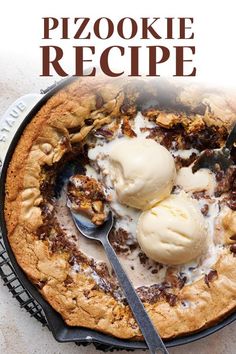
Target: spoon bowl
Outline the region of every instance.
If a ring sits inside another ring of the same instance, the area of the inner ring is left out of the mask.
[[[100,227],[93,224],[86,218],[82,215],[75,212],[71,207],[69,199],[66,203],[70,210],[73,220],[80,233],[85,237],[91,240],[100,241],[112,266],[121,287],[126,297],[126,299],[137,322],[149,349],[149,352],[153,354],[162,353],[169,354],[161,338],[153,324],[145,308],[128,277],[123,268],[114,250],[109,241],[109,234],[113,226],[114,220],[112,212],[110,211],[106,220]]]
[[[104,223],[100,226],[97,226],[91,222],[90,221],[90,220],[83,216],[77,213],[76,213],[71,209],[70,209],[73,220],[76,226],[79,230],[82,235],[89,239],[99,241],[103,243],[105,238],[108,237],[109,234],[113,226],[114,222],[114,220],[113,215],[111,211],[108,213],[108,216]]]

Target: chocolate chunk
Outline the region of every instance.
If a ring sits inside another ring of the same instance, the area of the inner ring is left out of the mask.
[[[178,278],[178,282],[177,284],[179,289],[182,289],[187,281],[187,277],[185,275],[179,274]]]
[[[141,264],[145,265],[147,263],[148,259],[148,257],[142,252],[141,251],[138,255],[139,259]]]
[[[97,137],[102,137],[106,139],[112,138],[113,136],[113,132],[108,129],[104,128],[100,128],[96,130],[94,134],[96,138]]]
[[[66,279],[64,281],[65,286],[67,286],[73,283],[73,280],[71,276],[69,275],[67,275]]]
[[[103,262],[101,263],[96,264],[96,271],[99,276],[103,278],[109,277],[110,276],[109,271],[109,270],[106,263]]]
[[[236,242],[234,245],[233,243],[230,247],[230,251],[234,254],[235,257],[236,255]]]
[[[167,291],[167,289],[171,289],[171,285],[166,282],[162,282],[161,284],[155,284],[149,287],[145,286],[143,286],[137,289],[137,293],[139,294],[140,298],[143,302],[156,303],[159,299],[163,298],[172,306],[176,305],[177,300],[177,296],[169,291]]]
[[[164,290],[168,288],[175,288],[182,289],[184,286],[187,280],[185,273],[179,272],[181,273],[177,273],[175,267],[169,267],[167,270],[165,278],[165,282],[162,283],[163,289],[161,290]]]
[[[168,282],[165,281],[160,284],[158,284],[156,285],[160,291],[166,291],[164,290],[172,288],[172,285]]]
[[[166,301],[171,305],[169,306],[175,306],[177,302],[177,296],[175,294],[169,293],[165,293],[165,297]]]
[[[202,208],[201,209],[202,214],[205,216],[207,216],[209,211],[209,205],[208,204],[204,204]]]
[[[83,290],[83,292],[84,296],[88,299],[89,298],[90,290]],[[95,290],[97,289],[92,289]]]
[[[230,191],[230,194],[228,203],[230,208],[234,210],[235,210],[236,205],[235,200],[236,202],[236,194],[234,193],[234,189],[236,190],[235,186],[236,182],[236,170],[235,166],[231,166],[225,172],[221,170],[216,173],[216,177],[218,174],[218,178],[216,178],[217,182],[217,185],[215,191],[215,195],[219,197],[220,196],[224,193],[226,193]]]
[[[113,229],[110,234],[109,239],[113,247],[117,253],[125,253],[129,251],[132,245],[133,244],[128,244],[129,236],[128,232],[125,230],[121,228],[117,229],[119,230]]]
[[[71,256],[68,261],[68,262],[72,267],[76,262],[76,260],[74,256]]]
[[[94,120],[91,118],[86,118],[88,119],[84,119],[86,120],[84,121],[87,126],[89,126],[93,125]]]
[[[37,288],[39,288],[41,290],[47,283],[46,279],[45,281],[38,281],[36,284]]]
[[[158,287],[151,286],[151,287],[142,286],[137,289],[136,290],[141,300],[142,301],[144,302],[155,303],[157,302],[161,295],[161,291],[158,288]]]
[[[195,148],[201,151],[209,149],[209,150],[221,147],[222,143],[226,140],[227,135],[227,131],[225,128],[221,128],[213,126],[209,127],[205,126],[200,128],[200,130],[188,133],[183,126],[179,122],[175,127],[167,128],[157,126],[153,128],[146,128],[150,133],[148,137],[157,140],[168,149],[172,148],[176,150],[179,149],[186,149]]]
[[[218,276],[218,275],[216,270],[212,270],[207,274],[205,274],[204,279],[205,282],[208,287],[210,288],[210,282],[211,282],[219,277]]]
[[[185,134],[185,138],[186,142],[190,143],[192,147],[193,147],[201,151],[203,150],[220,148],[222,141],[226,140],[228,134],[226,129],[225,127],[209,126],[210,127],[205,127],[196,133]]]
[[[193,197],[198,200],[206,197],[206,192],[205,191],[201,191],[199,192],[193,192]]]
[[[151,128],[147,129],[145,129],[149,131],[148,139],[149,138],[156,140],[162,145],[166,147],[168,149],[173,149],[175,150],[180,149],[184,149],[184,148],[188,149],[192,146],[186,146],[185,142],[184,141],[184,128],[179,125],[174,128],[175,129],[171,128],[169,129],[158,126]]]
[[[197,156],[197,154],[196,153],[192,153],[189,158],[183,158],[179,156],[176,156],[175,159],[176,166],[177,168],[186,167],[190,166],[195,160]]]
[[[81,128],[81,126],[77,126],[75,127],[67,128],[69,134],[75,134],[79,132]]]
[[[152,269],[151,273],[153,274],[157,274],[158,273],[158,269]]]

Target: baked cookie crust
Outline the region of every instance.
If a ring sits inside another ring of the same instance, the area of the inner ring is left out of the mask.
[[[85,272],[73,272],[73,250],[65,246],[52,251],[49,240],[41,237],[45,221],[44,199],[48,186],[54,183],[49,171],[59,168],[67,155],[79,152],[90,133],[117,118],[123,119],[123,132],[128,136],[133,136],[127,121],[141,108],[146,117],[156,122],[157,126],[168,130],[181,126],[187,135],[198,134],[205,127],[215,132],[215,139],[221,147],[229,130],[236,121],[236,102],[231,94],[204,88],[200,88],[196,85],[178,86],[169,83],[161,84],[154,80],[138,80],[118,79],[114,80],[100,77],[77,79],[54,95],[39,111],[25,129],[18,143],[8,168],[6,183],[5,214],[9,241],[18,263],[43,296],[62,317],[69,326],[82,326],[103,332],[120,338],[141,340],[142,336],[127,304],[115,297],[112,291],[106,291],[97,285],[93,277]],[[188,334],[213,325],[235,310],[236,304],[236,211],[231,208],[222,220],[221,237],[225,246],[211,272],[192,284],[173,288],[170,293],[165,293],[160,289],[160,296],[144,303],[161,336],[166,339]],[[83,255],[77,255],[82,268],[87,266]]]

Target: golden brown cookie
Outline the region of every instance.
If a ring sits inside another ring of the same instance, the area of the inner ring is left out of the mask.
[[[110,141],[116,138],[118,133],[131,139],[137,135],[132,122],[139,111],[149,124],[139,129],[147,138],[155,139],[174,153],[177,169],[189,166],[202,150],[222,147],[231,127],[236,121],[235,103],[233,96],[216,90],[199,88],[195,85],[179,87],[170,83],[164,83],[154,80],[128,80],[127,78],[113,80],[99,77],[77,79],[55,94],[38,112],[25,129],[17,145],[8,169],[6,185],[5,215],[9,240],[18,263],[43,296],[62,316],[68,325],[88,327],[120,338],[141,339],[141,334],[120,290],[114,275],[106,264],[86,255],[80,248],[80,240],[78,235],[68,239],[66,231],[55,216],[55,203],[54,186],[58,174],[67,162],[78,158],[82,164],[88,164],[86,150],[88,140],[93,143],[100,138]],[[219,207],[214,224],[214,242],[219,246],[213,262],[202,270],[200,275],[193,277],[194,269],[188,268],[188,276],[170,267],[165,269],[165,275],[161,282],[157,281],[151,284],[137,286],[137,290],[162,337],[166,339],[198,331],[220,321],[224,317],[236,309],[236,239],[235,235],[236,191],[235,172],[233,168],[228,175],[219,170],[214,176],[218,194],[207,195],[203,190],[192,195],[197,200],[204,200],[203,213],[207,218],[214,199]],[[122,258],[135,251],[144,273],[149,274],[152,270],[152,278],[164,269],[162,265],[150,265],[144,254],[138,251],[138,245],[131,241],[125,229],[119,228],[111,234],[111,242]],[[174,152],[195,149],[187,158]]]

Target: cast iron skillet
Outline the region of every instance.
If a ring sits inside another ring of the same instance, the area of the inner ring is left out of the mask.
[[[71,327],[67,326],[61,316],[46,302],[33,284],[29,280],[18,264],[12,251],[7,236],[6,224],[4,217],[5,183],[8,166],[18,141],[24,129],[39,110],[47,101],[52,96],[60,89],[72,82],[75,78],[71,77],[63,80],[48,91],[29,113],[21,124],[14,137],[7,152],[5,160],[2,169],[0,179],[0,225],[5,246],[14,269],[22,285],[39,304],[43,310],[49,327],[55,339],[60,342],[73,342],[85,344],[88,343],[95,343],[103,345],[105,350],[120,349],[126,349],[130,350],[141,349],[147,349],[146,344],[142,342],[118,339],[114,337],[107,335],[88,329],[80,327]],[[193,334],[164,342],[168,348],[189,343],[205,337],[217,331],[231,323],[236,319],[236,313],[233,313],[216,325]]]

